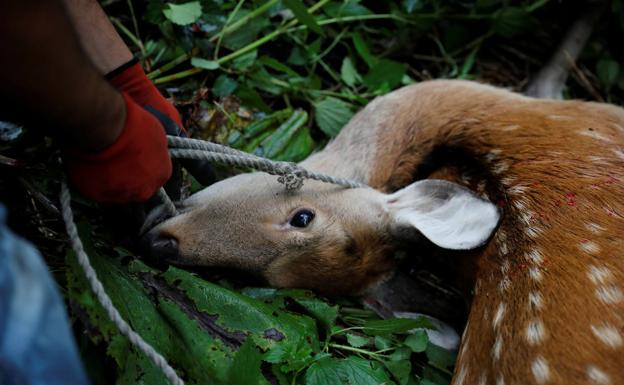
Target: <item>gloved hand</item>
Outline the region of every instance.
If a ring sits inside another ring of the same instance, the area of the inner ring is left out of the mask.
[[[91,199],[101,202],[119,203],[140,202],[148,200],[170,177],[172,173],[172,164],[169,156],[165,132],[160,121],[149,112],[138,105],[129,95],[122,93],[126,109],[126,117],[123,129],[120,135],[113,144],[102,150],[94,153],[73,149],[67,149],[64,154],[65,161],[71,182],[82,194]]]
[[[187,133],[183,126],[179,113],[175,107],[167,100],[162,95],[146,75],[136,58],[106,75],[113,86],[132,97],[136,102],[159,119],[168,135],[187,137]],[[209,163],[203,160],[187,159],[174,161],[173,177],[165,186],[168,194],[174,200],[178,200],[180,196],[181,177],[178,164],[181,164],[201,185],[211,185],[215,180],[215,175]]]
[[[170,102],[166,100],[146,75],[137,59],[132,60],[106,75],[106,77],[113,86],[119,90],[126,93],[133,98],[135,102],[144,107],[149,106],[153,109],[159,111],[175,122],[175,124],[185,132],[179,113],[175,107]]]

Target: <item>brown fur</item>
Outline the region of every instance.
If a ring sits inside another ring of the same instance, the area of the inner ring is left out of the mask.
[[[475,292],[453,384],[570,384],[577,383],[616,384],[624,378],[624,346],[618,340],[624,336],[624,299],[620,298],[624,284],[624,110],[613,106],[575,101],[560,102],[531,99],[490,87],[460,81],[433,81],[402,89],[370,104],[355,121],[380,112],[387,118],[373,129],[375,156],[368,158],[367,183],[378,188],[391,191],[410,183],[415,172],[433,150],[444,147],[463,149],[480,163],[487,176],[485,185],[494,201],[499,201],[506,213],[497,236],[475,260],[477,266]],[[609,269],[608,276],[597,283],[592,282],[590,266]],[[541,297],[540,306],[530,305],[530,294]],[[351,123],[342,135],[358,135]],[[362,150],[340,147],[343,154]],[[600,291],[612,295],[605,301],[600,299]],[[499,305],[505,309],[494,322]],[[527,329],[532,322],[534,326],[532,335]],[[542,279],[531,278],[531,271]],[[481,181],[468,184],[475,188]],[[501,351],[496,352],[497,339]]]
[[[415,177],[439,176],[465,185],[497,202],[504,212],[504,219],[492,241],[475,253],[466,269],[474,295],[453,381],[454,385],[483,384],[618,384],[624,377],[624,183],[624,110],[613,106],[575,101],[547,101],[528,98],[499,89],[465,81],[430,81],[398,90],[374,101],[361,111],[324,150],[311,156],[301,164],[310,169],[364,182],[386,193],[410,184]],[[262,173],[236,177],[191,199],[189,213],[164,223],[159,229],[180,240],[181,258],[192,264],[226,264],[258,272],[275,286],[306,287],[334,294],[358,292],[385,277],[392,263],[388,256],[393,246],[387,216],[380,207],[377,193],[363,189],[341,190],[335,187],[307,181],[302,192],[286,197],[272,179]],[[312,207],[318,214],[311,228],[293,232],[274,225],[288,220],[288,213],[298,207]],[[449,150],[462,154],[464,161],[426,169],[431,156]],[[249,226],[249,217],[262,223]],[[214,195],[224,200],[215,203]]]

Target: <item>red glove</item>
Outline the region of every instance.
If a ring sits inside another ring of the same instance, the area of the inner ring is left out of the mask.
[[[138,60],[134,59],[133,60],[117,69],[107,75],[108,79],[112,85],[121,91],[126,93],[131,97],[141,106],[150,106],[154,109],[166,115],[176,123],[180,128],[186,132],[183,127],[180,115],[176,108],[166,99],[162,95],[154,85],[147,77]]]
[[[137,104],[129,95],[122,92],[126,107],[126,119],[122,133],[112,145],[96,153],[87,153],[82,151],[70,150],[66,151],[64,159],[68,169],[70,179],[73,184],[83,195],[96,201],[117,203],[142,202],[150,198],[170,178],[172,171],[172,164],[168,152],[166,135],[162,125],[155,117]]]

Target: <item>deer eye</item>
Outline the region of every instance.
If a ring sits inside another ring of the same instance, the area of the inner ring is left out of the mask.
[[[307,227],[314,218],[314,214],[311,210],[303,209],[298,211],[297,211],[291,219],[289,223],[291,226],[296,227],[303,228]]]

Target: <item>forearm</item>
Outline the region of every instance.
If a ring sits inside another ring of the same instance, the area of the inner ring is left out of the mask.
[[[77,33],[78,37],[83,49],[102,75],[110,72],[131,60],[133,56],[130,50],[115,29],[99,4],[97,0],[63,0],[72,23]]]
[[[124,101],[120,94],[104,80],[82,49],[61,2],[49,0],[0,1],[0,51],[5,59],[0,62],[0,113],[4,117],[54,130],[73,145],[88,150],[98,150],[114,142],[120,133],[125,119]]]

